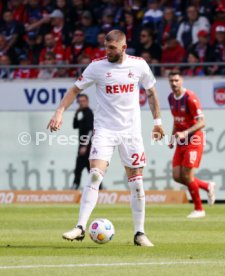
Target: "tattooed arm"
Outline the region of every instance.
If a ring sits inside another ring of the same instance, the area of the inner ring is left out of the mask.
[[[154,127],[152,132],[153,134],[153,138],[156,140],[161,140],[165,134],[163,129],[160,117],[160,108],[159,101],[158,99],[156,90],[154,86],[150,89],[147,89],[146,92],[147,93],[149,106],[153,116],[154,120]]]

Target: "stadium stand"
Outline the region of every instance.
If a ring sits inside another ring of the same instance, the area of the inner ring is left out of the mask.
[[[80,64],[84,57],[92,59],[104,56],[104,34],[113,29],[121,29],[126,33],[128,44],[127,54],[145,56],[150,64],[187,62],[183,70],[184,75],[224,75],[225,67],[211,66],[192,70],[194,62],[225,62],[225,0],[163,0],[159,1],[151,0],[142,1],[138,0],[54,0],[0,0],[0,78],[35,78],[44,75],[33,69],[6,69],[6,65],[37,65],[50,64],[44,61],[48,52],[54,53],[54,65]],[[49,77],[72,76],[76,75],[76,70],[66,69],[59,71],[55,66],[54,74],[50,72]],[[155,71],[156,75],[167,76],[168,67],[162,67],[161,70]]]

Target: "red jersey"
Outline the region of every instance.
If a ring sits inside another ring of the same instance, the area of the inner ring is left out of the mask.
[[[61,37],[63,37],[62,30],[63,27],[59,28],[54,27],[51,32],[55,39],[57,46],[62,46],[63,42],[63,38]]]
[[[197,123],[197,118],[202,117],[204,116],[202,110],[199,100],[195,94],[191,91],[189,90],[185,90],[184,95],[183,93],[180,97],[176,98],[174,94],[172,92],[169,96],[168,99],[171,111],[172,114],[174,118],[174,128],[176,132],[179,131],[184,131],[188,129]],[[203,137],[201,129],[194,133],[202,138]]]
[[[106,56],[106,52],[104,47],[97,47],[93,49],[92,54],[92,58],[94,59],[101,58]]]
[[[39,63],[43,63],[45,59],[45,54],[50,51],[54,52],[56,61],[62,61],[66,59],[66,57],[65,48],[62,46],[55,46],[53,49],[43,48],[40,54]]]
[[[26,14],[25,7],[22,3],[19,7],[15,8],[12,10],[13,14],[13,19],[21,23],[25,23],[26,19]]]
[[[65,55],[65,59],[71,63],[78,63],[78,57],[82,55],[87,56],[89,56],[91,60],[92,59],[93,53],[93,49],[91,47],[87,47],[83,45],[84,46],[70,46],[66,48]]]
[[[177,42],[175,47],[171,48],[167,48],[162,51],[161,63],[177,63],[182,62],[185,57],[185,49]]]

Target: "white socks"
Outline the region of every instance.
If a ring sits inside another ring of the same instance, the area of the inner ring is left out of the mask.
[[[131,192],[131,204],[132,212],[134,223],[134,227],[135,233],[140,232],[144,233],[145,210],[145,195],[143,185],[143,179],[142,175],[135,175],[137,176],[130,177],[128,180],[128,184],[130,188]]]
[[[89,218],[93,210],[96,205],[98,199],[98,195],[99,187],[103,179],[103,172],[97,168],[92,168],[90,171],[88,183],[84,188],[81,200],[79,217],[77,225],[81,225],[85,231],[85,229]],[[131,192],[131,204],[132,212],[134,223],[134,227],[135,233],[140,232],[144,233],[145,209],[145,195],[143,185],[143,179],[142,175],[139,175],[128,178],[128,184],[130,188]]]
[[[90,170],[88,182],[83,191],[80,206],[80,210],[79,217],[77,225],[81,225],[85,231],[86,228],[87,222],[93,210],[96,205],[98,199],[98,195],[99,187],[103,179],[103,177],[104,173],[99,169],[97,168],[93,168]]]

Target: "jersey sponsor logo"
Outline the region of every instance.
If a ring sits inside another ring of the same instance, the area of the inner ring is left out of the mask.
[[[221,105],[225,105],[225,83],[220,83],[218,86],[218,83],[215,87],[214,85],[214,100],[216,104]]]
[[[174,117],[174,121],[177,122],[184,122],[185,121],[185,117],[175,116]]]
[[[106,93],[108,94],[112,94],[125,93],[134,92],[134,84],[123,84],[119,85],[115,84],[117,85],[106,85]]]
[[[180,109],[181,112],[185,112],[185,106],[181,106]]]

